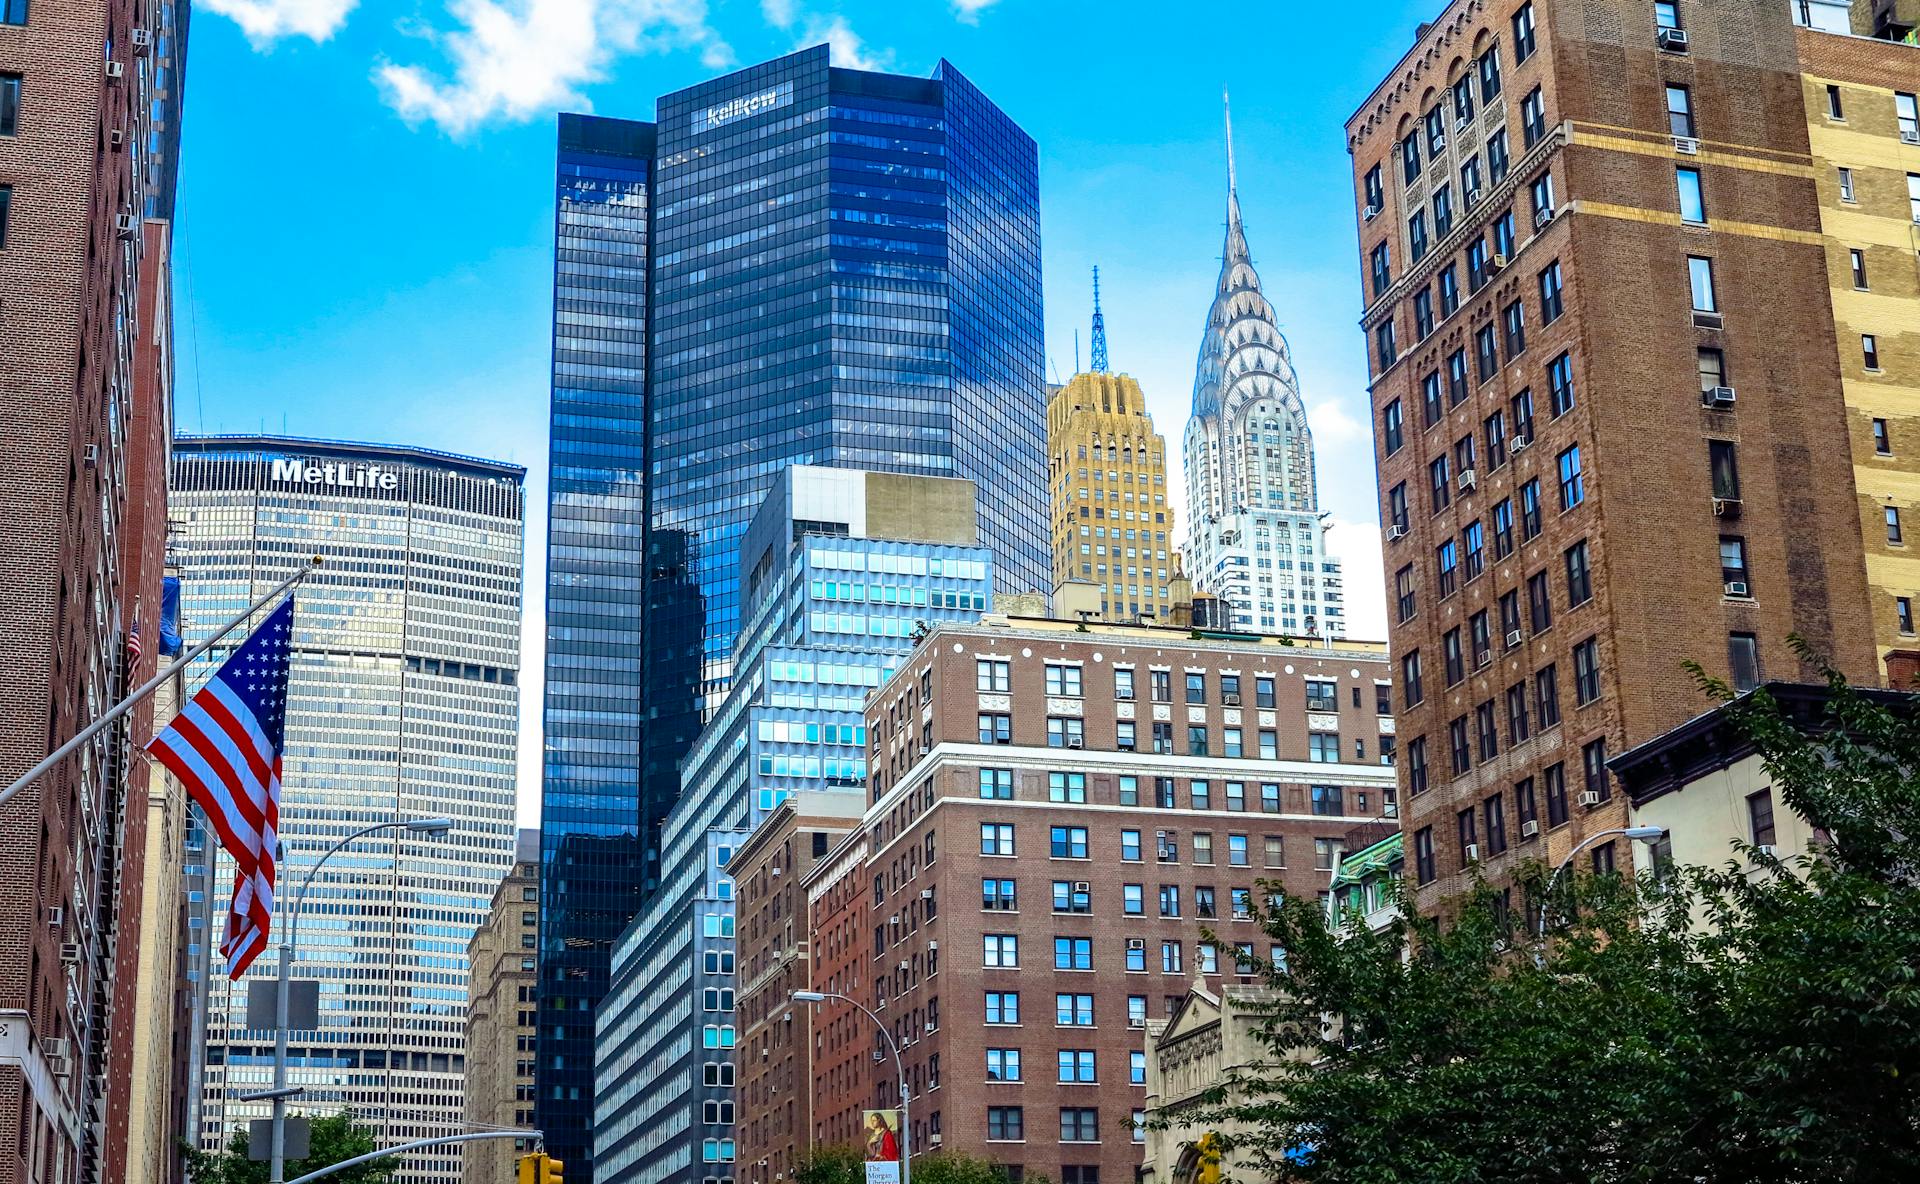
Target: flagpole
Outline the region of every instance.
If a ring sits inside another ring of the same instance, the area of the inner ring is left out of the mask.
[[[292,575],[252,603],[246,610],[225,624],[138,688],[0,792],[0,806],[4,806],[14,795],[55,767],[97,734],[142,701],[267,604],[313,573],[322,563],[322,557],[316,556]]]

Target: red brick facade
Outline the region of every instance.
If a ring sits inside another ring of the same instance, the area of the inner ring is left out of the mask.
[[[1708,707],[1683,661],[1729,679],[1750,640],[1760,678],[1808,678],[1787,640],[1795,632],[1863,682],[1876,674],[1822,245],[1789,7],[1766,0],[1679,4],[1686,40],[1657,41],[1653,6],[1634,0],[1454,0],[1350,121],[1362,266],[1395,671],[1417,656],[1422,684],[1400,698],[1402,822],[1423,908],[1464,887],[1469,842],[1496,880],[1519,858],[1563,859],[1581,840],[1627,820],[1603,766],[1589,779],[1584,766],[1659,734]],[[1696,314],[1691,257],[1711,265],[1712,308]],[[1705,217],[1679,204],[1691,177],[1697,171]],[[1497,176],[1493,140],[1504,132],[1509,168]],[[1744,562],[1722,564],[1722,540],[1744,550]],[[1403,141],[1411,136],[1421,169],[1410,178]],[[1441,295],[1448,271],[1459,295],[1456,310]],[[1523,504],[1537,480],[1538,526]],[[1448,662],[1449,636],[1458,630],[1460,660]],[[1714,404],[1708,386],[1737,391]]]
[[[12,446],[0,484],[8,543],[0,559],[0,708],[10,722],[0,746],[0,782],[9,782],[108,706],[127,673],[118,669],[135,599],[148,607],[146,672],[151,674],[159,600],[157,532],[164,522],[164,442],[171,428],[166,386],[135,344],[166,331],[164,317],[143,305],[137,284],[158,246],[143,238],[131,147],[144,143],[147,74],[132,33],[138,18],[131,0],[33,4],[28,24],[0,24],[0,69],[24,79],[16,134],[0,138],[0,183],[11,191],[0,263],[0,386],[0,432]],[[137,923],[123,908],[138,891],[139,869],[118,862],[120,850],[139,851],[138,810],[126,813],[119,773],[146,723],[138,719],[0,808],[0,879],[18,888],[0,897],[0,1184],[108,1180],[115,1170],[103,1144],[125,1125],[108,1098],[127,1057],[124,1034],[109,1042],[113,1009],[130,1007]]]
[[[810,989],[867,999],[871,951],[867,939],[870,893],[866,862],[867,836],[863,827],[847,835],[802,880],[807,895]],[[872,1051],[877,1040],[869,1021],[849,1007],[816,1008],[795,1022],[806,1022],[812,1063],[811,1142],[816,1147],[859,1145],[861,1138],[861,1110],[870,1104],[873,1074]]]
[[[1386,668],[1380,648],[1347,642],[1328,647],[1204,639],[1190,631],[1013,620],[1006,624],[939,628],[868,702],[872,794],[865,925],[856,937],[871,960],[870,1003],[904,1046],[915,1152],[948,1148],[1079,1184],[1126,1184],[1142,1158],[1127,1115],[1144,1107],[1144,1027],[1201,977],[1215,984],[1239,980],[1235,957],[1204,944],[1203,931],[1269,956],[1266,939],[1244,910],[1265,883],[1301,895],[1325,893],[1345,833],[1392,810],[1392,775],[1381,756]],[[890,1061],[874,1066],[868,1104],[892,1106],[897,1086]],[[1168,724],[1157,752],[1152,723]]]

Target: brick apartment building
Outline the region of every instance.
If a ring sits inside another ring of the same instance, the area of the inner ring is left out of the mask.
[[[1683,721],[1706,706],[1681,662],[1690,658],[1739,687],[1810,676],[1787,645],[1796,631],[1855,679],[1877,681],[1841,379],[1836,364],[1817,186],[1810,165],[1792,6],[1779,0],[1453,0],[1347,123],[1356,194],[1401,743],[1402,823],[1423,909],[1462,888],[1471,855],[1497,880],[1519,858],[1562,859],[1583,839],[1626,822],[1627,805],[1609,784],[1604,760]],[[1623,858],[1612,843],[1595,845],[1596,866]]]
[[[903,1045],[915,1152],[948,1147],[1070,1184],[1124,1184],[1140,1162],[1143,1131],[1127,1129],[1127,1112],[1145,1108],[1144,1037],[1148,1016],[1167,1014],[1197,977],[1212,984],[1242,980],[1235,958],[1202,943],[1203,928],[1265,956],[1272,951],[1247,912],[1262,880],[1303,895],[1326,892],[1347,830],[1393,811],[1391,704],[1384,651],[1361,643],[1305,644],[1189,630],[995,617],[978,626],[939,626],[868,702],[871,791],[863,923],[853,937],[869,959],[871,986],[862,994]],[[867,1104],[892,1107],[898,1089],[890,1058],[871,1065]],[[859,1048],[871,1054],[879,1036],[855,1031]]]
[[[871,907],[870,882],[867,877],[868,837],[863,823],[847,834],[801,878],[807,901],[811,990],[866,999],[872,958],[869,933]],[[814,1008],[809,1018],[812,1076],[810,1135],[814,1147],[857,1146],[862,1142],[861,1111],[871,1105],[874,1037],[869,1020],[849,1007]]]
[[[1882,658],[1904,653],[1909,664],[1919,659],[1920,561],[1913,532],[1920,524],[1920,271],[1914,264],[1920,245],[1920,46],[1801,28],[1796,31],[1802,74],[1801,89],[1826,248],[1830,298],[1837,331],[1836,356],[1843,388],[1875,637]]]
[[[813,1008],[791,1002],[794,991],[813,989],[811,916],[805,879],[860,823],[865,796],[856,792],[803,792],[787,799],[735,850],[727,866],[736,888],[737,1001],[733,1001],[738,1030],[734,1063],[738,1069],[737,1178],[751,1184],[767,1184],[792,1178],[797,1163],[805,1157],[813,1128],[814,1034],[826,1017],[816,1017]]]
[[[515,862],[494,893],[485,922],[475,930],[467,945],[469,976],[465,1034],[466,1062],[464,1113],[469,1124],[503,1127],[533,1126],[534,1040],[537,1029],[537,919],[539,907],[539,831],[521,828],[516,835]],[[486,1140],[465,1146],[461,1174],[466,1184],[499,1184],[512,1178],[516,1156],[524,1151],[520,1141]]]
[[[0,747],[0,784],[10,783],[155,668],[172,372],[162,266],[169,237],[147,219],[170,212],[177,111],[183,5],[156,0],[81,0],[61,4],[0,0],[0,292],[0,434],[11,447],[0,485],[7,544],[0,563],[0,711],[10,723]],[[0,896],[0,1184],[118,1181],[136,1173],[126,1154],[134,1049],[139,983],[146,782],[131,757],[151,726],[150,705],[101,736],[100,742],[0,807],[0,880],[16,887]],[[138,614],[146,655],[128,663],[125,640]],[[126,809],[128,778],[138,782],[134,808]]]

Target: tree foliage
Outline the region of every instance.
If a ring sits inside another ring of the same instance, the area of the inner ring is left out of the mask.
[[[373,1131],[357,1122],[351,1110],[310,1119],[310,1155],[304,1159],[287,1161],[285,1174],[288,1180],[378,1149]],[[190,1179],[196,1184],[268,1184],[269,1163],[249,1160],[249,1130],[244,1126],[236,1128],[223,1152],[209,1153],[191,1147],[183,1148]],[[345,1170],[327,1179],[345,1184],[391,1184],[401,1165],[401,1158],[393,1155]]]
[[[1851,692],[1835,674],[1824,718],[1795,718],[1762,691],[1727,708],[1764,760],[1776,793],[1829,840],[1779,859],[1736,842],[1721,867],[1670,869],[1656,877],[1576,876],[1548,910],[1552,939],[1537,940],[1531,922],[1544,867],[1531,866],[1518,879],[1519,902],[1481,883],[1433,917],[1410,916],[1375,934],[1355,923],[1331,933],[1315,900],[1281,897],[1261,917],[1286,963],[1259,967],[1282,1000],[1267,1035],[1272,1064],[1207,1096],[1205,1113],[1280,1178],[1350,1184],[1685,1181],[1689,1184],[1797,1184],[1802,1181],[1908,1181],[1920,1179],[1920,737],[1913,713]]]
[[[1006,1184],[1008,1174],[1001,1165],[988,1160],[953,1152],[940,1152],[913,1155],[911,1168],[912,1184]],[[855,1146],[814,1147],[795,1169],[795,1184],[866,1184],[864,1152]],[[1022,1177],[1025,1184],[1052,1184],[1044,1175],[1028,1172]]]

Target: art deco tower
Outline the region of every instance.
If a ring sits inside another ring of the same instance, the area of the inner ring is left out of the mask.
[[[1231,625],[1248,630],[1345,636],[1340,569],[1326,548],[1327,525],[1318,506],[1313,444],[1290,355],[1251,260],[1237,190],[1228,120],[1228,219],[1222,265],[1197,362],[1193,406],[1185,435],[1189,570],[1196,589],[1218,597],[1229,607]]]

